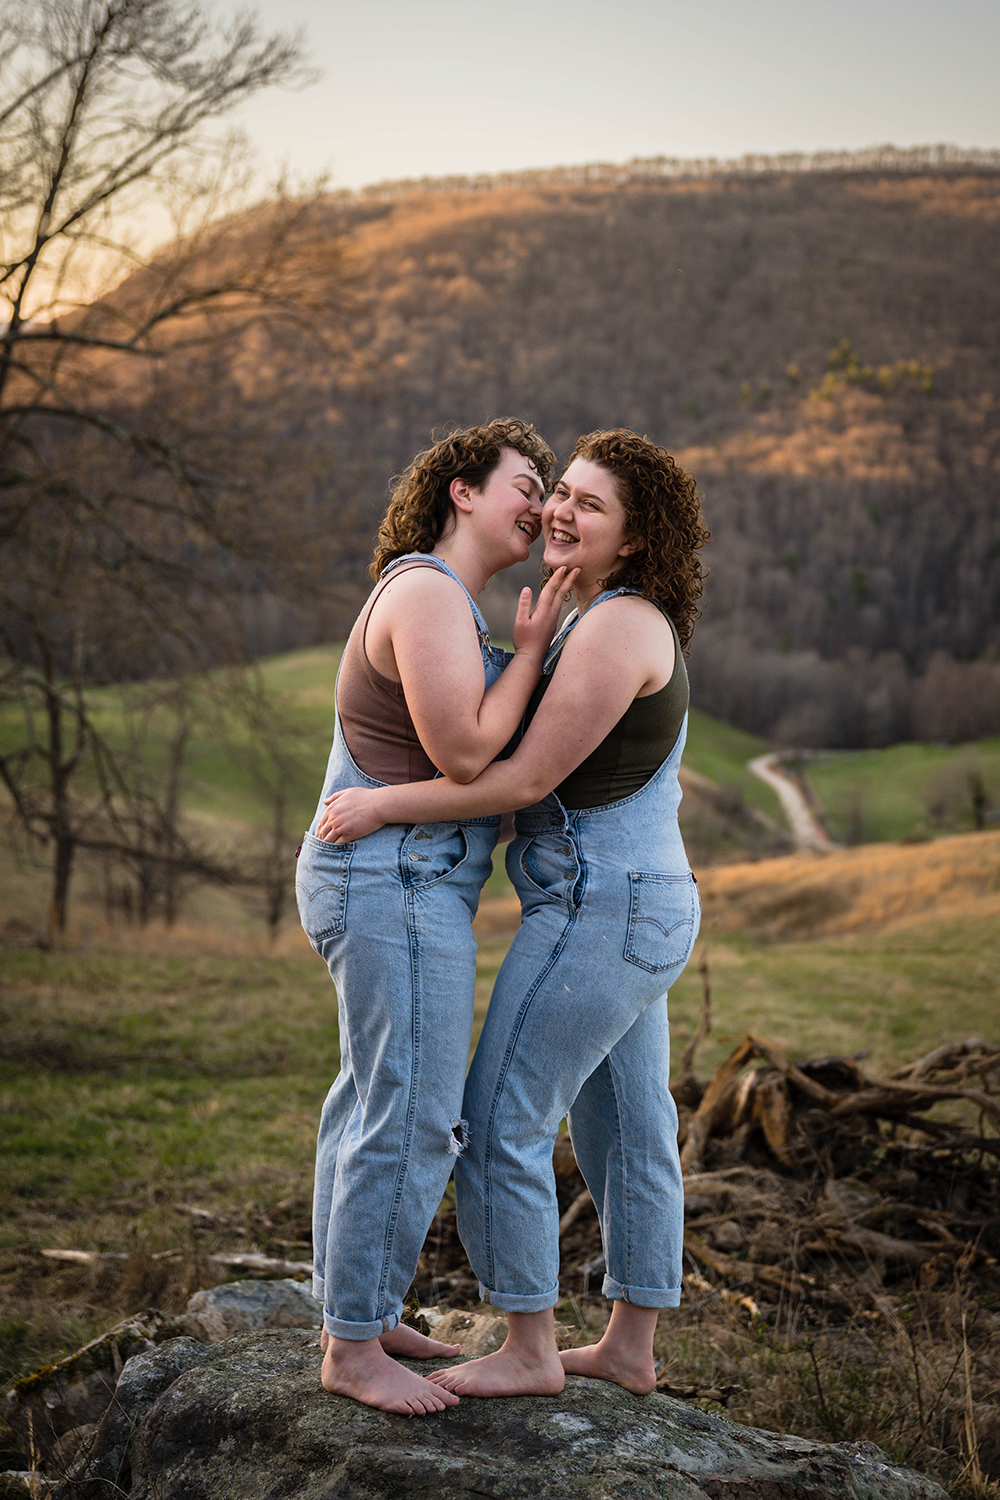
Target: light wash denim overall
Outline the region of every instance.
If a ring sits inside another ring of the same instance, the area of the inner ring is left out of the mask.
[[[314,837],[327,795],[345,787],[382,785],[358,769],[347,748],[338,718],[317,815],[303,841],[295,877],[300,920],[312,945],[328,965],[338,996],[342,1070],[324,1102],[318,1135],[313,1212],[314,1295],[324,1302],[324,1327],[343,1339],[371,1339],[397,1325],[426,1234],[464,1139],[462,1097],[472,1029],[476,947],[471,928],[500,828],[498,816],[443,823],[387,826],[357,843],[333,844]],[[493,683],[511,657],[491,644],[483,617],[469,595],[479,634],[486,686]],[[455,578],[451,568],[430,554],[413,554],[391,566],[419,558]]]
[[[533,1312],[552,1307],[558,1299],[559,1242],[552,1150],[560,1122],[568,1114],[575,1155],[599,1212],[606,1262],[603,1295],[648,1307],[677,1307],[681,1291],[683,1195],[674,1100],[669,1091],[668,989],[686,966],[697,935],[701,906],[678,826],[679,770],[686,734],[686,716],[676,742],[652,778],[633,796],[592,809],[567,810],[554,794],[515,815],[516,836],[507,850],[507,870],[521,900],[522,922],[499,972],[466,1086],[469,1144],[456,1166],[458,1227],[485,1301],[507,1311]],[[572,616],[550,650],[545,669],[550,671],[575,620]],[[594,608],[629,589],[602,592]]]

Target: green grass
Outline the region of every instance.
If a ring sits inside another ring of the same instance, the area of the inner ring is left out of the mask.
[[[280,956],[172,953],[168,939],[158,954],[96,945],[87,951],[6,950],[1,1010],[0,1101],[4,1117],[5,1205],[0,1248],[24,1242],[24,1213],[91,1215],[109,1201],[147,1193],[151,1183],[171,1195],[195,1195],[235,1211],[249,1199],[308,1192],[315,1123],[322,1098],[338,1067],[335,996],[324,967],[310,952]],[[697,1024],[703,986],[697,964],[706,956],[713,993],[713,1030],[696,1057],[697,1072],[709,1075],[748,1029],[765,1035],[794,1058],[869,1051],[875,1072],[914,1058],[947,1039],[995,1032],[995,984],[1000,961],[1000,934],[993,923],[969,924],[837,940],[771,944],[740,938],[703,942],[671,996],[675,1060]],[[480,1020],[506,943],[499,937],[483,942],[477,1012]]]
[[[708,1077],[749,1030],[779,1045],[793,1062],[824,1055],[868,1054],[864,1070],[879,1073],[925,1054],[944,1041],[978,1035],[999,1043],[996,1002],[1000,955],[1000,931],[994,921],[971,921],[960,924],[929,924],[906,931],[772,944],[746,935],[718,939],[704,933],[692,961],[670,995],[671,1023],[675,1059],[697,1025],[703,992],[699,962],[707,960],[712,994],[713,1027],[696,1058],[696,1072]]]
[[[805,773],[826,811],[828,829],[836,842],[880,842],[924,834],[963,831],[974,827],[970,777],[980,776],[987,798],[987,812],[994,814],[989,826],[995,826],[1000,810],[1000,739],[992,738],[966,745],[948,746],[908,743],[874,751],[810,754],[804,761]]]
[[[324,966],[302,942],[268,954],[234,932],[211,934],[213,948],[189,931],[50,949],[6,947],[0,993],[0,1108],[4,1121],[4,1171],[0,1202],[0,1378],[5,1380],[68,1354],[127,1314],[149,1305],[179,1312],[192,1291],[226,1278],[203,1257],[216,1250],[250,1249],[302,1262],[310,1260],[309,1213],[315,1132],[319,1108],[338,1065],[335,995]],[[995,922],[968,922],[834,940],[782,943],[707,936],[671,995],[675,1071],[701,1011],[703,957],[713,990],[713,1027],[695,1057],[695,1072],[706,1079],[751,1028],[781,1047],[793,1062],[828,1054],[871,1053],[863,1068],[872,1076],[924,1054],[943,1041],[980,1033],[994,1040],[1000,933]],[[735,1419],[829,1439],[875,1437],[895,1452],[892,1423],[879,1427],[866,1407],[844,1417],[840,1344],[822,1357],[828,1402],[845,1430],[829,1433],[798,1389],[813,1346],[775,1332],[771,1354],[735,1308],[732,1335],[721,1325],[728,1303],[707,1314],[689,1303],[664,1326],[660,1348],[682,1379],[733,1380],[744,1389],[730,1410]],[[495,930],[481,942],[476,1012],[480,1024],[508,935]],[[85,1249],[128,1258],[86,1266],[48,1261],[42,1249]],[[217,1217],[207,1227],[181,1209],[192,1204]],[[181,1252],[176,1259],[154,1260],[157,1251]]]
[[[771,748],[765,740],[723,723],[693,708],[689,715],[688,736],[683,763],[698,773],[737,793],[750,805],[774,818],[780,817],[778,799],[770,788],[747,770],[747,762]]]
[[[964,829],[972,825],[968,773],[978,769],[986,789],[990,812],[1000,811],[1000,738],[963,746],[904,744],[877,751],[810,754],[802,765],[825,810],[832,837],[841,842],[876,842]],[[291,762],[280,776],[290,796],[289,825],[304,826],[311,820],[329,748],[333,722],[335,678],[343,646],[328,645],[267,657],[256,663],[260,679],[277,715],[279,745]],[[188,810],[207,817],[253,825],[268,824],[271,812],[259,780],[260,769],[273,776],[273,763],[255,739],[239,727],[232,713],[215,707],[221,674],[212,674],[194,686],[195,722],[186,751],[183,800]],[[778,821],[783,821],[773,792],[747,770],[747,761],[769,749],[765,741],[692,709],[684,763]],[[90,695],[95,722],[117,750],[127,744],[127,706],[139,691],[169,697],[167,684],[140,689],[96,688]],[[165,701],[146,720],[141,754],[151,785],[163,781],[173,720]],[[18,713],[9,705],[0,711],[0,748],[9,749],[20,736]],[[77,789],[86,787],[86,776],[79,776]]]
[[[4,1115],[5,1183],[9,1212],[0,1231],[0,1246],[15,1244],[24,1233],[9,1205],[63,1212],[146,1192],[151,1182],[229,1199],[250,1191],[256,1170],[306,1189],[319,1102],[338,1066],[335,994],[324,968],[307,950],[298,958],[153,955],[95,948],[87,952],[7,951],[0,1014],[4,1035],[0,1055],[0,1106]]]

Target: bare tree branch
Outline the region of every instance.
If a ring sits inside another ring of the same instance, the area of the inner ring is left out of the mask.
[[[330,289],[339,263],[308,196],[296,201],[283,186],[271,204],[252,206],[246,155],[238,134],[219,132],[219,122],[260,89],[310,82],[301,36],[265,36],[246,12],[216,26],[201,5],[168,0],[9,0],[0,29],[0,290],[8,312],[0,333],[0,542],[4,549],[0,634],[9,664],[0,677],[0,701],[17,708],[22,729],[0,754],[0,773],[23,829],[53,852],[52,932],[63,926],[75,851],[89,848],[131,870],[149,904],[162,884],[172,911],[179,873],[235,879],[232,869],[189,842],[178,811],[188,733],[179,697],[165,780],[149,779],[134,739],[126,750],[99,731],[91,684],[238,660],[244,648],[239,602],[243,591],[274,585],[284,546],[295,570],[296,525],[287,503],[298,482],[290,445],[277,436],[267,408],[244,400],[231,356],[279,323],[322,340],[325,323],[343,318],[344,299]],[[138,250],[129,216],[152,206],[165,209],[179,237],[155,255]],[[281,524],[275,525],[273,475],[284,457]],[[93,278],[128,274],[93,297]]]

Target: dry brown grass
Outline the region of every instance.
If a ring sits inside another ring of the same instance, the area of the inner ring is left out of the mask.
[[[747,931],[780,938],[829,937],[913,927],[924,922],[1000,917],[1000,831],[956,836],[925,843],[898,845],[867,845],[823,855],[801,854],[698,872],[703,905],[703,934],[719,935]]]

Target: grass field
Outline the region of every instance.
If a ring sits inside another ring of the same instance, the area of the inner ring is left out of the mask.
[[[66,1350],[124,1309],[79,1271],[45,1271],[45,1314],[39,1322],[25,1312],[25,1290],[38,1271],[40,1249],[161,1250],[188,1244],[189,1225],[176,1206],[189,1201],[251,1225],[274,1219],[276,1205],[294,1206],[296,1253],[307,1259],[311,1159],[318,1106],[337,1068],[336,1000],[325,970],[292,927],[273,950],[236,933],[176,929],[114,934],[60,949],[6,946],[0,995],[0,1103],[5,1123],[0,1268],[5,1371]],[[701,1010],[704,960],[712,991],[713,1029],[696,1056],[697,1072],[707,1077],[748,1029],[766,1035],[796,1060],[829,1053],[868,1053],[875,1072],[920,1056],[945,1039],[996,1035],[1000,924],[993,915],[913,925],[816,938],[801,928],[795,940],[777,941],[758,930],[717,931],[709,893],[705,935],[671,997],[675,1057],[694,1031]],[[483,907],[477,1012],[481,1019],[516,916],[506,898]],[[758,881],[771,867],[753,864],[722,873]],[[260,1248],[276,1250],[275,1234],[261,1230]],[[1000,835],[986,836],[992,856],[1000,853]],[[899,863],[922,850],[895,850]]]
[[[192,1291],[226,1278],[206,1257],[233,1248],[308,1262],[312,1156],[319,1106],[338,1065],[335,995],[324,968],[292,924],[270,948],[248,922],[109,930],[95,913],[91,935],[48,950],[8,940],[3,949],[0,994],[0,1106],[4,1121],[4,1162],[0,1212],[0,1375],[4,1380],[71,1352],[127,1314],[148,1306],[179,1312]],[[873,850],[720,867],[702,875],[707,920],[696,954],[670,997],[675,1060],[697,1027],[706,977],[711,987],[713,1025],[695,1057],[696,1073],[706,1079],[750,1028],[775,1043],[794,1061],[831,1054],[867,1054],[866,1071],[874,1075],[922,1055],[945,1040],[997,1035],[1000,925],[995,908],[1000,833],[882,849],[861,885],[852,864]],[[743,1386],[729,1411],[739,1420],[844,1442],[873,1437],[892,1453],[951,1481],[961,1469],[961,1394],[954,1317],[912,1347],[871,1334],[810,1339],[792,1329],[756,1328],[728,1302],[707,1313],[690,1296],[681,1315],[665,1320],[660,1347],[674,1378]],[[480,915],[479,1020],[516,919],[509,896],[487,900]],[[913,1371],[935,1384],[926,1398],[956,1432],[942,1449],[914,1442]],[[967,911],[936,920],[929,886],[912,871],[936,851],[935,890],[943,910],[955,889]],[[978,915],[968,910],[967,879],[983,857],[994,876]],[[559,1315],[585,1333],[601,1327],[599,1303],[583,1313],[570,1298]],[[120,1257],[84,1266],[53,1262],[43,1250],[82,1250]],[[926,893],[909,926],[893,904],[908,881]],[[826,870],[827,900],[799,899],[796,884]],[[832,904],[842,919],[866,911],[868,925],[824,935]],[[975,1373],[978,1421],[990,1410],[989,1365]],[[784,899],[794,913],[793,938],[772,930]],[[952,1488],[956,1498],[997,1494],[991,1481]],[[877,1410],[866,1395],[873,1368],[879,1369]]]
[[[181,803],[198,839],[211,849],[234,850],[247,836],[270,825],[274,809],[267,788],[277,783],[288,800],[285,814],[289,850],[312,817],[325,766],[333,720],[334,687],[341,646],[323,646],[267,658],[256,664],[256,684],[275,712],[276,744],[270,747],[249,733],[220,695],[221,673],[191,683],[188,704],[191,725],[186,744]],[[800,765],[824,809],[832,837],[843,843],[880,842],[953,833],[971,828],[975,811],[970,788],[981,786],[987,826],[993,827],[1000,804],[1000,739],[966,746],[901,745],[880,751],[808,756]],[[762,813],[775,831],[785,826],[773,791],[747,770],[747,761],[768,748],[762,740],[692,710],[684,766],[714,784],[720,795],[708,800],[689,785],[681,809],[682,826],[695,863],[704,866],[773,853],[777,836],[752,817]],[[91,695],[94,721],[116,750],[135,743],[144,782],[154,790],[163,782],[171,738],[176,732],[174,684],[146,684],[138,687],[95,689]],[[22,845],[17,862],[0,849],[0,900],[8,918],[21,932],[43,928],[46,896],[45,850]],[[245,891],[242,904],[229,895],[199,891],[196,906],[215,923],[241,925],[255,903]],[[103,869],[82,855],[77,863],[73,897],[92,897],[105,878]],[[10,749],[21,730],[10,705],[0,713],[0,748]],[[499,860],[488,893],[498,895],[509,889]],[[95,790],[82,770],[73,785],[83,799]]]
[[[957,747],[909,743],[874,751],[809,754],[803,761],[803,770],[825,811],[827,828],[836,842],[867,843],[973,828],[975,813],[972,791],[978,780],[986,799],[984,810],[989,826],[996,827],[1000,814],[1000,739],[992,738]]]
[[[328,976],[298,930],[293,907],[270,945],[252,897],[218,889],[192,889],[176,927],[125,927],[107,917],[99,867],[80,862],[66,941],[46,949],[34,940],[44,926],[47,878],[44,868],[8,841],[1,846],[0,1108],[4,1119],[4,1161],[0,1200],[0,1376],[6,1378],[68,1353],[130,1311],[151,1305],[178,1311],[195,1288],[223,1279],[205,1255],[237,1247],[307,1262],[312,1159],[318,1108],[337,1067],[336,1004]],[[795,1061],[828,1054],[866,1055],[865,1071],[883,1073],[947,1041],[981,1034],[996,1043],[1000,970],[1000,831],[941,837],[970,824],[969,767],[977,768],[993,797],[1000,741],[971,747],[903,746],[873,754],[812,757],[803,765],[836,837],[879,840],[826,855],[733,861],[741,846],[717,817],[696,858],[704,905],[703,937],[670,999],[675,1059],[698,1026],[706,981],[712,993],[712,1027],[695,1056],[695,1072],[707,1079],[749,1029],[765,1036]],[[756,1392],[737,1404],[740,1419],[827,1436],[811,1390],[813,1352],[700,1321],[694,1313],[670,1359],[709,1382],[738,1370]],[[299,768],[290,782],[295,822],[306,825],[328,750],[338,650],[321,647],[260,663],[266,693],[280,705]],[[212,838],[268,818],[251,760],[235,731],[219,736],[208,711],[191,739],[186,806]],[[693,712],[685,764],[741,802],[776,820],[774,795],[745,770],[763,743]],[[480,913],[479,1021],[518,914],[499,860]],[[854,1414],[834,1435],[867,1435],[868,1406],[856,1394],[856,1365],[833,1349],[823,1374]],[[164,764],[170,724],[162,707],[143,724],[150,776]],[[105,732],[123,743],[128,731],[122,694],[108,689],[99,703]],[[73,1248],[121,1257],[87,1266],[55,1263],[41,1253]]]

